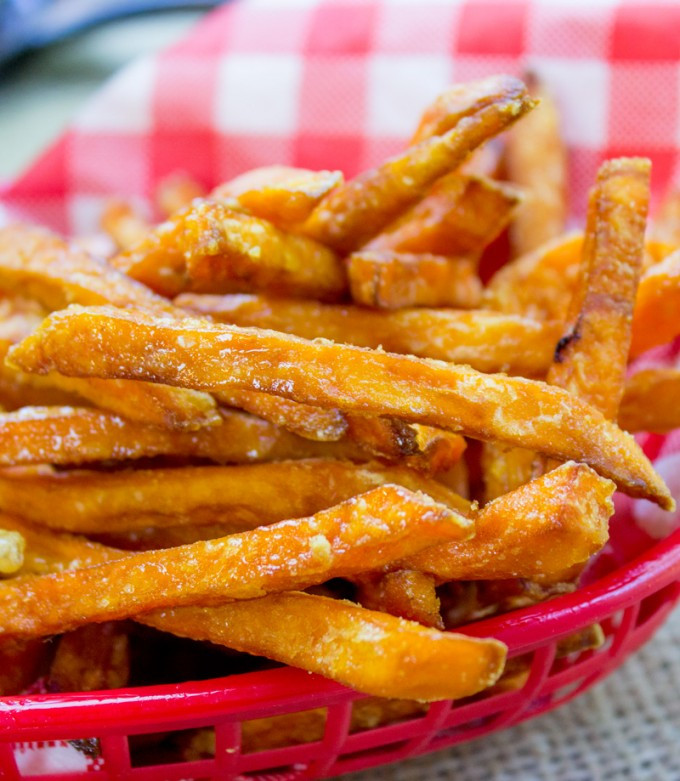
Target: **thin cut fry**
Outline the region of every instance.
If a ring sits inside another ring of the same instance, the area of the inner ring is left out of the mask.
[[[482,310],[467,311],[417,308],[394,311],[378,311],[347,305],[322,304],[318,302],[268,298],[263,296],[212,296],[187,294],[177,298],[177,305],[195,313],[240,326],[272,329],[311,339],[324,339],[372,348],[471,365],[480,371],[509,371],[534,375],[546,370],[552,358],[554,345],[563,327],[557,322],[540,323],[529,319]]]
[[[643,273],[638,289],[633,318],[633,328],[630,354],[633,359],[650,348],[672,341],[680,332],[680,250],[677,250]]]
[[[378,568],[440,541],[470,537],[474,527],[465,516],[401,487],[386,484],[307,518],[278,523],[227,537],[166,550],[140,553],[96,566],[49,575],[18,578],[0,584],[1,633],[27,637],[64,632],[90,622],[119,619],[163,608],[255,598],[274,592],[308,587],[335,577],[350,577],[368,568]]]
[[[382,575],[359,578],[359,601],[366,608],[380,611],[416,622],[428,626],[440,629],[444,628],[440,612],[440,603],[435,591],[435,580],[433,576],[414,570],[399,570]]]
[[[108,202],[101,216],[100,220],[102,229],[109,235],[118,250],[128,250],[142,240],[151,226],[135,209],[129,202],[116,199]]]
[[[491,580],[515,578],[533,578],[561,572],[574,565],[587,561],[591,555],[601,549],[608,537],[608,521],[614,510],[611,499],[614,487],[611,482],[600,477],[585,465],[568,462],[542,476],[490,502],[472,515],[476,530],[474,538],[462,544],[453,543],[431,548],[392,566],[413,569],[432,574],[440,581],[461,580]]]
[[[466,308],[473,308],[479,305],[481,298],[481,282],[476,272],[476,264],[471,258],[452,258],[427,254],[408,254],[390,251],[360,251],[349,256],[347,268],[352,298],[356,303],[385,309],[395,309],[414,306],[426,306],[430,307],[447,306]]]
[[[476,176],[466,176],[456,172],[443,177],[434,184],[429,193],[369,242],[364,249],[373,251],[396,250],[403,252],[440,254],[447,256],[464,256],[477,257],[487,245],[495,239],[508,224],[522,199],[520,193],[511,185]]]
[[[509,179],[519,185],[525,195],[525,200],[516,215],[510,230],[512,248],[515,256],[522,256],[563,233],[567,216],[567,156],[560,128],[561,124],[558,107],[552,95],[546,87],[534,74],[530,74],[526,81],[532,96],[540,100],[540,110],[533,112],[520,123],[511,128],[507,136],[506,153],[506,165]]]
[[[442,176],[457,168],[473,150],[517,120],[534,106],[522,82],[509,76],[487,81],[481,90],[482,98],[461,119],[460,115],[448,114],[442,134],[426,138],[400,155],[388,160],[378,168],[366,172],[338,188],[321,202],[304,226],[305,233],[342,252],[353,252],[378,233],[408,207],[424,196],[431,185]]]
[[[186,172],[176,172],[159,181],[156,192],[156,203],[160,212],[167,217],[187,206],[195,199],[204,197],[206,192],[203,186]]]
[[[662,368],[639,371],[626,380],[624,395],[619,411],[619,425],[626,430],[632,432],[645,431],[664,433],[676,428],[680,428],[680,369],[670,368]]]
[[[220,524],[224,535],[287,519],[307,516],[382,484],[392,483],[426,493],[438,502],[463,513],[467,512],[468,503],[441,484],[407,469],[373,464],[357,465],[340,461],[312,459],[239,466],[195,466],[115,471],[82,471],[46,473],[42,471],[19,469],[0,470],[0,508],[37,524],[78,533],[111,533],[157,526]]]
[[[235,387],[274,393],[296,401],[350,411],[394,416],[412,422],[453,430],[478,439],[495,440],[527,448],[561,460],[577,459],[588,463],[631,495],[652,499],[665,509],[675,506],[668,489],[631,436],[603,417],[601,413],[562,389],[524,378],[481,374],[468,367],[369,350],[317,340],[309,341],[285,334],[187,319],[181,322],[107,307],[86,309],[74,306],[50,316],[33,335],[11,349],[9,356],[21,369],[45,373],[56,369],[67,375],[133,378],[210,390]],[[148,344],[156,345],[153,354],[145,348]]]

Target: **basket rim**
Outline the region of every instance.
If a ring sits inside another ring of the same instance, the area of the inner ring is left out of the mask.
[[[104,735],[118,732],[124,723],[127,731],[142,732],[155,730],[171,723],[173,729],[187,728],[214,719],[222,721],[253,719],[276,712],[297,711],[350,700],[365,696],[341,684],[302,670],[286,666],[269,670],[239,674],[217,679],[85,693],[19,695],[0,698],[0,731],[6,740],[58,739],[79,733]],[[528,652],[598,621],[641,600],[680,579],[680,532],[679,528],[666,538],[656,543],[639,556],[596,581],[574,592],[543,603],[455,629],[471,636],[493,636],[507,644],[511,656]]]

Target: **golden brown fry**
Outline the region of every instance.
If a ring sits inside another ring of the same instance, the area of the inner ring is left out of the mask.
[[[431,574],[441,581],[458,580],[490,580],[516,578],[533,578],[562,572],[567,568],[585,561],[602,547],[608,538],[607,523],[614,510],[611,498],[614,488],[611,482],[600,477],[585,465],[568,462],[550,472],[489,503],[472,515],[476,530],[474,538],[462,544],[451,543],[426,550],[398,564],[405,568],[415,569]]]
[[[59,640],[55,656],[50,667],[48,678],[48,687],[51,691],[64,692],[80,692],[122,688],[128,684],[130,672],[130,648],[128,631],[125,625],[113,622],[84,626],[63,635]]]
[[[24,562],[25,540],[22,535],[15,531],[0,528],[0,576],[12,575],[19,571],[22,567]]]
[[[631,357],[635,357],[653,347],[672,341],[680,332],[680,249],[644,272],[639,284],[634,309],[632,339],[630,353]]]
[[[352,297],[356,303],[385,309],[395,309],[414,306],[449,306],[465,308],[477,308],[481,299],[481,282],[477,274],[475,261],[469,258],[451,258],[427,254],[407,254],[389,250],[385,251],[360,251],[349,256],[347,269]]]
[[[561,132],[561,122],[558,107],[550,91],[533,73],[526,80],[532,96],[540,100],[540,107],[521,122],[511,128],[507,136],[506,151],[506,166],[509,179],[521,187],[526,198],[516,215],[510,231],[512,249],[515,256],[523,256],[564,232],[567,215],[567,155]]]
[[[511,447],[495,442],[484,442],[482,449],[481,465],[484,477],[484,503],[488,502],[526,483],[532,475],[536,458],[535,451],[517,447]]]
[[[205,188],[189,174],[182,172],[176,172],[164,178],[158,183],[156,191],[156,204],[160,212],[167,217],[187,206],[195,199],[204,197],[206,193]]]
[[[108,201],[100,219],[102,229],[110,236],[118,250],[127,250],[134,246],[145,237],[146,233],[151,229],[150,223],[139,214],[129,202],[116,199]]]
[[[308,587],[335,577],[350,577],[369,568],[378,568],[440,541],[467,538],[474,532],[471,522],[466,517],[424,496],[387,483],[307,518],[291,520],[210,541],[165,550],[135,554],[100,565],[43,576],[20,577],[0,584],[0,633],[28,637],[64,632],[86,623],[120,619],[158,609],[195,604],[209,605],[233,600],[258,598],[268,593]]]
[[[238,387],[277,394],[300,402],[370,414],[394,416],[407,421],[448,429],[482,440],[495,440],[527,448],[561,460],[577,459],[588,463],[631,495],[650,498],[666,509],[675,506],[667,487],[632,438],[594,408],[561,389],[523,378],[487,375],[466,367],[314,340],[310,341],[277,332],[242,328],[189,319],[180,322],[107,307],[85,309],[75,306],[50,316],[36,332],[11,350],[9,356],[19,367],[40,373],[58,370],[70,376],[130,377],[203,389]],[[147,345],[154,344],[154,353],[148,352]]]
[[[480,100],[466,111],[464,120],[454,113],[448,115],[439,135],[425,138],[399,155],[388,160],[379,167],[368,171],[338,188],[321,202],[304,226],[304,232],[341,252],[348,253],[357,249],[378,233],[408,207],[424,196],[431,185],[438,179],[461,165],[473,150],[517,120],[534,106],[521,81],[509,77],[488,81],[480,89]]]
[[[567,327],[555,350],[555,358],[546,378],[549,383],[564,388],[601,411],[607,419],[616,420],[624,388],[624,381],[631,338],[633,310],[644,249],[644,234],[649,195],[650,162],[644,159],[621,158],[604,163],[598,173],[597,184],[591,198],[589,223],[583,253],[583,269],[580,283],[571,305]]]
[[[407,469],[373,464],[357,465],[341,461],[310,459],[238,466],[195,466],[115,471],[82,471],[46,473],[42,471],[19,469],[0,470],[0,508],[34,523],[79,533],[111,533],[161,526],[220,524],[224,535],[291,518],[307,516],[382,484],[392,483],[426,493],[437,501],[463,513],[467,511],[468,503],[439,483]]]
[[[435,578],[431,575],[413,570],[399,570],[381,575],[365,576],[358,579],[359,589],[359,602],[368,609],[377,610],[428,626],[440,629],[444,628],[440,612],[440,602],[435,590]]]
[[[508,224],[522,199],[520,193],[511,185],[476,176],[467,176],[454,172],[438,180],[427,195],[386,228],[366,245],[365,250],[382,251],[390,249],[404,252],[477,257],[487,245],[495,239]]]
[[[417,308],[394,311],[379,311],[348,305],[323,304],[318,302],[268,298],[263,296],[209,296],[188,294],[178,297],[177,305],[201,315],[208,315],[214,319],[240,326],[271,329],[311,339],[324,339],[372,348],[471,365],[480,371],[511,371],[515,373],[537,374],[547,369],[553,354],[555,343],[561,331],[561,325],[556,322],[540,323],[530,319],[483,310],[467,311]]]
[[[680,190],[676,189],[671,189],[666,195],[659,210],[654,218],[652,234],[655,239],[674,248],[680,247]]]
[[[619,426],[631,432],[646,431],[665,433],[680,426],[680,369],[670,368],[642,370],[631,376],[626,382],[623,399],[619,411]]]

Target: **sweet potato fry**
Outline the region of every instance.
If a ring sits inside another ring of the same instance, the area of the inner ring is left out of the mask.
[[[161,551],[141,553],[85,569],[69,570],[51,575],[16,578],[0,587],[1,629],[3,634],[29,637],[63,632],[93,621],[115,620],[162,608],[256,598],[272,592],[308,587],[335,577],[348,577],[370,568],[378,568],[440,541],[466,538],[474,531],[471,522],[464,516],[422,495],[388,483],[312,516],[262,527],[227,537]]]
[[[600,477],[585,464],[567,463],[492,501],[473,514],[476,532],[474,538],[463,543],[451,543],[429,549],[393,566],[419,570],[431,574],[440,581],[461,580],[491,580],[513,578],[533,578],[562,572],[573,565],[582,563],[603,546],[608,537],[607,523],[614,510],[611,499],[614,487],[611,482]]]
[[[474,149],[509,126],[534,106],[521,82],[509,76],[494,80],[489,80],[479,89],[480,99],[463,114],[450,113],[436,132],[443,135],[420,134],[418,143],[375,169],[366,172],[335,190],[320,203],[303,227],[304,232],[341,252],[348,253],[357,249],[378,233],[408,207],[424,196],[431,185],[442,176],[457,168]]]
[[[109,622],[84,626],[62,636],[59,640],[56,652],[49,671],[47,683],[49,690],[60,692],[81,692],[120,688],[128,684],[130,672],[130,653],[129,634],[125,624]]]
[[[162,179],[158,184],[155,195],[156,205],[163,216],[168,217],[191,203],[194,199],[204,197],[206,193],[205,188],[189,174],[178,171]]]
[[[642,370],[632,375],[626,382],[623,399],[619,411],[619,425],[629,432],[647,431],[665,433],[680,426],[680,369],[670,368]]]
[[[591,196],[589,223],[583,251],[583,268],[580,283],[571,305],[567,327],[555,350],[555,358],[546,378],[549,383],[564,388],[601,411],[607,419],[616,420],[624,388],[624,380],[630,346],[634,305],[644,250],[644,234],[649,195],[650,162],[643,159],[621,158],[605,162],[598,173],[597,184]]]
[[[10,296],[0,293],[0,339],[12,343],[19,341],[32,332],[40,323],[48,313],[39,303],[31,299],[14,295]]]
[[[484,479],[484,503],[488,502],[526,483],[533,474],[536,458],[535,452],[524,448],[512,447],[495,442],[484,442],[482,449],[481,465]]]
[[[522,199],[520,193],[511,185],[476,176],[467,176],[454,172],[438,180],[427,195],[386,228],[366,245],[365,250],[382,251],[390,249],[403,252],[440,254],[447,256],[478,256],[485,247],[493,241],[508,224]]]
[[[468,367],[369,350],[317,340],[309,341],[282,333],[211,323],[204,320],[177,321],[106,307],[86,309],[74,306],[48,317],[37,331],[11,350],[8,357],[23,369],[42,373],[58,370],[69,376],[99,376],[105,378],[135,378],[209,390],[237,387],[273,393],[296,401],[369,414],[393,416],[412,422],[453,430],[478,439],[495,440],[531,449],[560,460],[578,459],[591,465],[606,477],[611,477],[626,493],[652,499],[665,509],[675,506],[669,490],[631,437],[586,403],[559,388],[523,378],[482,374]]]
[[[312,339],[327,339],[363,347],[378,348],[397,353],[408,353],[422,357],[468,364],[481,371],[509,371],[520,373],[536,374],[546,370],[552,358],[555,343],[561,331],[561,325],[556,322],[539,323],[529,319],[482,310],[465,311],[417,308],[394,311],[378,311],[347,305],[334,305],[288,299],[276,299],[259,296],[203,296],[186,294],[177,298],[177,304],[188,310],[239,326],[273,329]]]
[[[675,248],[680,247],[680,190],[676,189],[671,189],[666,195],[657,213],[654,218],[652,234],[656,240]]]
[[[448,306],[466,308],[473,308],[479,305],[481,298],[481,282],[476,272],[476,263],[471,258],[451,258],[428,254],[408,254],[388,250],[384,251],[360,251],[349,256],[347,270],[352,298],[356,303],[385,309],[395,309],[414,306]]]
[[[540,100],[540,108],[532,113],[522,122],[512,127],[507,136],[505,163],[509,179],[521,187],[526,198],[516,215],[510,230],[512,248],[515,256],[523,256],[564,232],[567,215],[567,155],[560,128],[561,124],[559,110],[553,97],[547,88],[534,74],[530,74],[526,81],[532,96]]]
[[[151,229],[150,223],[140,215],[130,203],[122,200],[114,199],[106,205],[100,219],[102,229],[109,235],[118,250],[127,250],[134,246],[145,237],[146,233]]]
[[[0,508],[37,524],[78,533],[111,533],[157,526],[220,524],[224,535],[287,519],[310,515],[379,485],[392,483],[426,493],[437,501],[465,514],[469,504],[441,484],[407,469],[370,464],[360,465],[327,459],[311,459],[239,466],[195,466],[115,471],[82,471],[45,473],[41,471],[21,469],[0,469]]]
[[[366,693],[395,698],[406,697],[429,700],[460,696],[491,684],[501,672],[505,654],[504,645],[492,640],[480,641],[449,633],[444,633],[342,601],[296,592],[289,592],[208,608],[186,608],[148,613],[136,619],[162,630],[212,642],[317,672]],[[67,535],[42,530],[37,534],[26,525],[14,520],[13,527],[27,537],[31,546],[33,536],[40,536],[41,544],[59,552],[52,555],[53,565],[57,571],[74,566],[88,566],[85,562],[102,563],[131,555]],[[302,630],[306,643],[298,642]],[[278,632],[268,631],[275,623]]]
[[[24,560],[25,541],[21,534],[15,531],[0,528],[0,576],[9,575],[13,575],[22,568]]]
[[[443,629],[443,624],[440,612],[440,603],[435,590],[435,578],[431,575],[413,570],[398,570],[383,575],[363,577],[359,579],[359,602],[368,609],[377,610],[428,626]]]
[[[680,257],[680,249],[645,271],[640,280],[634,309],[632,338],[630,354],[634,358],[652,347],[672,341],[680,332]]]

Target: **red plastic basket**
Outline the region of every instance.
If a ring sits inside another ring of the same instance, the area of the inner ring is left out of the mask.
[[[584,691],[610,673],[654,634],[680,597],[680,529],[635,558],[625,559],[631,545],[626,535],[617,535],[597,562],[597,571],[605,574],[578,591],[546,603],[467,626],[462,630],[472,635],[498,637],[508,645],[511,657],[531,653],[530,674],[520,689],[461,704],[445,701],[432,704],[425,714],[406,721],[349,735],[352,702],[362,696],[342,686],[299,670],[282,668],[203,682],[83,694],[23,696],[0,698],[0,778],[4,780],[69,781],[91,778],[91,771],[28,775],[22,775],[16,763],[13,743],[25,741],[50,741],[99,737],[101,749],[97,767],[99,778],[138,781],[172,781],[176,779],[254,779],[276,781],[323,778],[404,759],[476,738],[552,710]],[[242,721],[322,707],[327,709],[324,738],[316,742],[253,753],[241,753],[241,726]],[[213,725],[216,737],[215,759],[140,767],[130,764],[129,735],[180,730]],[[607,638],[601,648],[555,659],[556,642],[565,636],[599,621]]]

